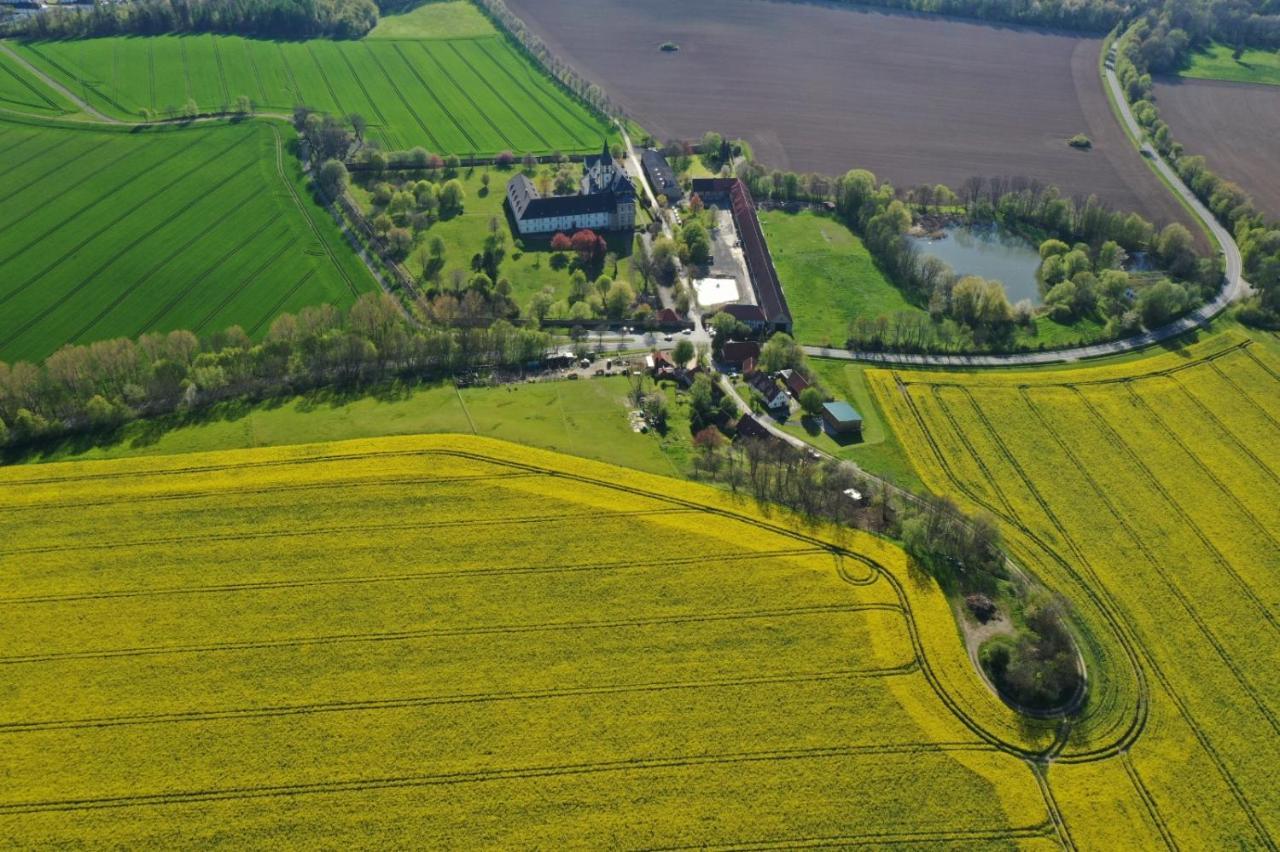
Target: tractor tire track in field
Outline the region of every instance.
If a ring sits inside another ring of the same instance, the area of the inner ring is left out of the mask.
[[[1138,685],[1138,718],[1129,736],[1110,749],[1083,756],[1070,755],[1059,759],[1068,763],[1104,759],[1125,754],[1145,729],[1149,717],[1150,693],[1143,664],[1151,670],[1227,786],[1253,828],[1266,845],[1272,846],[1269,836],[1253,808],[1206,734],[1202,730],[1184,701],[1174,690],[1165,673],[1117,613],[1120,609],[1111,591],[1103,584],[1089,565],[1080,548],[1022,469],[1013,459],[1012,454],[973,400],[971,400],[987,433],[1049,519],[1066,545],[1075,555],[1081,570],[1089,574],[1091,580],[1087,583],[1073,565],[1062,558],[1018,518],[1005,518],[1006,522],[1036,542],[1045,555],[1071,577],[1098,609],[1128,656]],[[950,469],[942,456],[936,457],[955,486],[977,504],[996,514],[995,508],[974,497]],[[919,413],[907,398],[921,434],[930,435]],[[1149,804],[1150,813],[1157,824],[1164,824],[1153,799]],[[1043,417],[1037,409],[1031,408],[1032,414],[1047,428]],[[1066,449],[1056,433],[1048,432],[1061,449]]]
[[[1217,566],[1233,579],[1241,592],[1256,608],[1265,621],[1276,631],[1280,633],[1280,625],[1275,616],[1252,588],[1237,572],[1226,557],[1185,509],[1179,504],[1158,479],[1155,474],[1118,432],[1097,410],[1084,394],[1077,389],[1075,395],[1096,425],[1099,431],[1109,436],[1111,446],[1117,449],[1135,468],[1148,485],[1173,511],[1200,542]],[[1128,391],[1141,407],[1150,411],[1129,386]]]
[[[515,147],[504,131],[475,100],[468,88],[460,84],[441,61],[430,51],[425,41],[416,42],[422,51],[437,68],[458,94],[462,96],[472,108],[509,148]],[[399,43],[396,43],[396,49],[399,50]]]
[[[469,60],[464,56],[453,41],[446,42],[449,47],[467,69],[478,79],[483,83],[499,102],[503,104],[542,144],[546,148],[553,147],[548,141],[525,116],[521,110],[516,109],[498,89],[491,83],[487,77],[479,73]]]
[[[22,284],[0,296],[0,305],[4,304],[63,262],[67,255],[75,254],[93,240],[105,233],[142,207],[186,178],[192,170],[187,170],[160,189],[151,193],[139,202],[129,205],[114,219],[56,257],[39,272]],[[30,243],[0,259],[1,268],[33,246],[43,241],[53,234],[65,228],[68,224],[129,186],[136,179],[136,175],[130,175],[124,180],[67,216],[41,234],[32,238]],[[194,141],[184,147],[176,149],[148,168],[153,170],[158,169],[175,159],[186,154],[204,141],[202,135],[196,135]],[[241,139],[204,161],[195,170],[202,169],[233,150],[246,140]],[[135,152],[126,150],[116,162]]]
[[[0,71],[2,71],[27,90],[46,105],[48,109],[61,114],[66,112],[46,94],[32,83],[26,76],[19,74],[7,64],[0,64]],[[23,102],[23,105],[39,108],[39,104]]]
[[[299,196],[285,168],[284,159],[283,142],[278,129],[274,125],[270,128],[274,139],[276,158],[276,170],[295,206],[302,216],[308,228],[325,253],[332,265],[345,282],[353,297],[359,297],[359,289],[337,257],[312,217],[310,211]]]
[[[30,318],[6,338],[0,341],[0,346],[6,346],[43,320],[90,284],[100,274],[123,256],[135,249],[168,224],[168,219],[161,219],[133,240],[115,252],[60,298]],[[162,188],[131,208],[102,230],[106,230],[144,207],[152,200],[187,179],[189,175],[184,172]],[[170,215],[169,219],[176,218],[201,202],[205,197],[197,195]],[[226,178],[226,182],[230,182],[258,164],[249,160],[238,170]],[[1,305],[43,276],[43,272],[36,278],[31,279],[18,290],[0,298]],[[236,143],[229,148],[202,164],[199,169],[205,168],[240,144]]]
[[[363,699],[288,705],[271,705],[96,717],[0,722],[0,736],[51,730],[70,730],[301,716],[325,713],[349,713],[440,706],[539,701],[570,697],[705,690],[747,686],[788,685],[845,680],[866,680],[904,676],[917,672],[917,665],[913,662],[900,667],[864,669],[850,668],[800,673],[633,683],[597,684],[539,689]]]
[[[307,52],[318,71],[321,79],[330,95],[335,106],[335,112],[341,116],[349,115],[352,111],[345,109],[338,97],[324,69],[323,65],[315,54],[314,49],[311,43],[308,41],[303,43],[306,48]]]
[[[154,52],[154,42],[148,41],[148,54],[150,106],[153,111],[158,110],[156,95],[156,74]]]
[[[182,288],[145,321],[136,328],[132,336],[137,337],[152,329],[171,311],[212,275],[216,272],[232,257],[242,251],[263,235],[261,231],[252,231],[239,242],[232,245],[221,255],[193,278],[186,286]]]
[[[478,149],[477,144],[466,129],[444,103],[436,92],[422,76],[418,69],[405,54],[398,42],[391,42],[393,48],[414,77],[440,109],[442,113],[454,126],[467,141],[474,154]],[[385,76],[387,72],[376,52],[371,50],[375,60],[383,70]],[[412,107],[405,101],[407,107],[412,111]],[[404,100],[403,93],[400,98]],[[387,75],[389,80],[393,78]],[[399,88],[395,89],[399,94]]]
[[[447,485],[500,480],[546,478],[536,473],[503,473],[445,477],[423,476],[375,477],[244,488],[227,488],[142,495],[129,495],[127,499],[130,505],[215,498],[273,494],[295,494],[299,492],[323,490],[354,490],[368,487],[418,485]],[[72,510],[119,505],[120,497],[111,497],[98,500],[37,502],[18,505],[0,506],[0,517],[30,511]]]
[[[268,104],[268,98],[260,70],[255,53],[250,46],[253,43],[247,39],[241,39],[240,43],[245,56],[246,62],[252,72],[254,81],[256,83],[260,97],[259,103],[263,104],[264,106]]]
[[[1263,417],[1275,430],[1280,431],[1280,422],[1257,401],[1252,394],[1247,392],[1231,377],[1229,373],[1216,365],[1211,365],[1216,373],[1229,384],[1237,392],[1238,398],[1243,399]],[[1199,407],[1204,411],[1210,410],[1196,398],[1192,397]],[[1251,458],[1256,458],[1250,451]],[[1192,395],[1187,391],[1188,396]]]
[[[0,656],[0,665],[19,665],[78,660],[95,660],[163,656],[197,655],[224,652],[383,642],[398,642],[432,638],[501,635],[554,632],[572,632],[787,618],[824,614],[828,615],[872,611],[905,613],[899,605],[884,603],[861,603],[857,604],[833,604],[757,610],[715,612],[591,621],[520,623],[378,632],[321,635],[286,638],[169,646],[147,646],[62,652],[43,654]]]
[[[84,137],[78,137],[73,133],[68,133],[64,139],[40,151],[38,155],[41,159],[50,158],[54,162],[51,167],[25,183],[12,186],[8,192],[0,196],[0,202],[5,202],[58,171],[67,169],[66,158],[52,158],[53,154],[72,141],[82,141]],[[30,166],[30,162],[15,151],[8,151],[5,155],[13,157],[13,165],[0,173],[0,177],[4,177],[10,171]],[[108,164],[101,166],[83,179],[88,181],[103,170],[123,158],[123,156]],[[41,137],[37,133],[25,141],[39,141]]]
[[[1184,722],[1192,732],[1201,748],[1214,764],[1219,775],[1230,790],[1236,802],[1265,846],[1275,849],[1274,844],[1253,807],[1208,736],[1197,721],[1185,701],[1174,688],[1163,668],[1155,661],[1149,649],[1133,637],[1134,648],[1154,674],[1177,709]],[[1041,424],[1044,431],[1068,456],[1071,451],[1050,425],[1041,412],[1033,406],[1027,406]],[[1094,578],[1098,588],[1115,606],[1114,594],[1097,580],[1097,576],[1089,569]],[[1112,625],[1113,629],[1119,627],[1120,621]],[[1073,549],[1078,551],[1078,546],[1072,545]],[[1065,528],[1059,532],[1065,534]]]
[[[293,90],[294,98],[296,104],[305,104],[306,100],[303,96],[301,88],[297,81],[296,75],[280,41],[276,43],[281,63],[289,77],[289,82]]]
[[[1253,702],[1268,721],[1276,735],[1280,737],[1280,724],[1267,704],[1256,693],[1242,670],[1232,659],[1223,643],[1194,608],[1191,600],[1169,575],[1158,558],[1133,527],[1125,514],[1083,464],[1073,451],[1069,458],[1112,517],[1124,530],[1127,536],[1142,553],[1156,575],[1160,577],[1166,587],[1170,591],[1215,650],[1220,659],[1234,675],[1238,685]],[[1120,442],[1119,438],[1081,394],[1076,397],[1085,402],[1085,409],[1092,420],[1103,427],[1100,432],[1110,431],[1114,442]],[[1024,388],[1022,392],[1029,407],[1033,405]],[[1263,613],[1274,626],[1274,620],[1264,609]],[[1128,447],[1122,443],[1117,448],[1123,453]],[[1155,487],[1149,480],[1148,486]],[[1166,496],[1166,501],[1172,500]]]
[[[188,57],[185,37],[177,37],[186,89],[188,100],[195,101],[195,93],[191,81],[190,64]]]
[[[1055,834],[1064,848],[1069,852],[1073,852],[1077,848],[1071,836],[1064,817],[1057,803],[1047,779],[1044,763],[1031,763],[1031,769],[1044,802]]]
[[[211,41],[212,51],[214,55],[218,71],[220,86],[223,96],[223,110],[231,105],[231,100],[227,83],[222,55],[218,45],[219,37],[215,34],[211,34],[209,37]]]
[[[212,307],[194,326],[191,330],[199,335],[217,315],[229,304],[255,282],[267,269],[280,260],[291,247],[287,230],[279,235],[283,238],[280,246],[275,252],[266,256],[264,260],[247,275],[243,279],[238,286],[229,290],[221,301]],[[314,274],[314,269],[305,272],[306,278]],[[249,331],[250,337],[257,332],[256,327]],[[253,236],[262,236],[261,232]]]
[[[506,65],[495,58],[485,42],[476,41],[477,48],[488,57],[493,65],[499,69],[526,97],[529,103],[537,105],[547,117],[557,124],[582,148],[591,143],[586,140],[559,117],[553,114],[547,104],[547,99],[537,95],[524,85]],[[583,129],[587,129],[577,120],[573,121]],[[559,99],[551,99],[559,106]]]
[[[1178,852],[1178,845],[1174,839],[1165,821],[1160,815],[1154,800],[1145,784],[1141,778],[1128,753],[1120,754],[1119,761],[1129,778],[1132,785],[1139,795],[1148,813],[1161,836],[1166,848],[1173,852]]]
[[[185,587],[129,588],[119,590],[0,598],[0,606],[75,602],[124,598],[164,597],[265,591],[333,586],[369,585],[469,578],[485,578],[530,575],[623,571],[640,571],[669,566],[703,566],[712,561],[715,565],[755,561],[761,558],[780,559],[819,555],[827,551],[796,548],[754,551],[742,554],[709,556],[702,554],[690,557],[665,557],[660,562],[640,560],[584,563],[553,563],[538,565],[523,564],[515,566],[411,572],[394,574],[367,574],[303,580],[270,580]],[[841,578],[855,586],[871,586],[879,575],[873,575],[872,580],[849,579],[842,573]]]
[[[1186,454],[1200,473],[1217,487],[1233,505],[1238,513],[1247,519],[1261,536],[1269,540],[1276,552],[1280,552],[1280,541],[1268,527],[1252,510],[1248,508],[1217,474],[1195,453],[1187,451]],[[1165,418],[1152,408],[1135,388],[1129,386],[1128,391],[1134,403],[1145,411],[1173,446],[1183,447],[1182,443]],[[1239,451],[1248,452],[1233,435],[1224,432],[1226,443],[1232,444]],[[1280,479],[1272,472],[1262,467],[1261,472],[1268,474],[1275,484],[1280,485]],[[1171,379],[1181,389],[1186,391],[1176,379]]]
[[[625,773],[661,769],[865,756],[940,754],[952,752],[989,753],[996,751],[988,746],[964,742],[852,745],[638,758],[569,764],[540,765],[455,772],[275,785],[258,785],[101,797],[0,803],[0,815],[58,811],[68,811],[278,797],[291,797],[308,794],[328,794],[392,788],[465,784],[481,782],[609,773]]]
[[[278,301],[251,326],[248,333],[252,336],[257,334],[266,323],[275,318],[285,303],[291,298],[317,274],[316,270],[312,269],[307,271],[277,300]]]
[[[350,60],[349,52],[341,49],[339,53],[347,67],[352,79],[357,83],[366,102],[372,106],[379,125],[387,136],[391,138],[390,124],[381,110],[378,101],[371,96],[360,75],[356,70]],[[400,138],[396,135],[391,141],[393,147],[404,147]],[[366,50],[368,46],[366,41]]]
[[[903,845],[924,848],[981,848],[989,845],[1017,847],[1016,840],[1041,838],[1048,839],[1052,825],[987,830],[983,829],[903,832],[893,831],[783,838],[766,840],[747,840],[680,846],[640,847],[645,852],[692,852],[699,849],[708,852],[745,852],[749,850],[764,850],[833,847],[875,846],[880,847]]]
[[[406,97],[387,70],[377,53],[368,42],[365,42],[365,49],[388,84],[396,94],[408,113],[412,116],[431,144],[437,150],[445,150],[429,127]],[[396,50],[398,54],[414,76],[440,108],[442,112],[464,137],[469,138],[466,132],[429,87],[400,51]]]
[[[184,545],[203,542],[224,542],[306,537],[343,533],[443,529],[466,527],[482,527],[518,524],[537,524],[597,518],[601,512],[588,512],[504,517],[500,518],[435,521],[405,521],[298,529],[263,530],[252,532],[226,533],[202,533],[185,536],[154,537],[133,541],[97,542],[82,544],[49,545],[21,548],[6,548],[5,556],[42,553],[58,553],[139,548],[158,545]],[[656,508],[608,513],[612,517],[636,517],[673,513],[670,509]],[[695,509],[684,509],[684,513],[694,513]]]
[[[253,187],[247,197],[232,205],[211,223],[203,226],[204,230],[193,228],[191,237],[177,247],[147,271],[141,274],[128,286],[122,289],[113,300],[67,339],[70,343],[76,343],[98,323],[105,318],[139,288],[148,283],[156,273],[188,250],[197,242],[205,238],[207,232],[216,228],[236,214],[240,212],[241,208],[261,192],[260,188]],[[201,201],[205,201],[217,195],[219,191],[231,185],[231,181],[224,181],[211,189],[202,196]],[[167,225],[174,221],[175,217],[169,219]]]
[[[100,97],[125,113],[131,112],[111,97],[104,95],[94,86],[87,83],[80,75],[73,73],[31,44],[25,45],[29,50],[68,79],[80,85],[83,97],[78,96],[0,42],[0,52],[5,53],[22,65],[31,73],[51,88],[63,94],[82,111],[97,121],[109,124],[123,124],[121,122],[100,112],[88,103],[88,92],[92,91]]]

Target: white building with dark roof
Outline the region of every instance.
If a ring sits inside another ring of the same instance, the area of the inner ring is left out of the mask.
[[[520,234],[550,234],[587,229],[598,231],[623,231],[633,229],[635,221],[635,190],[630,178],[621,164],[614,161],[606,143],[600,157],[586,157],[580,193],[568,196],[542,196],[527,175],[517,174],[507,182],[507,199]]]

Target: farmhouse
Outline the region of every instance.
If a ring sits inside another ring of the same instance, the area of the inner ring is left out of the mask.
[[[772,440],[773,436],[763,424],[750,414],[743,414],[736,425],[736,432],[738,439]]]
[[[756,341],[726,341],[721,349],[720,361],[725,365],[742,368],[747,361],[753,361],[759,357],[760,347]]]
[[[652,149],[645,149],[641,154],[642,165],[646,176],[653,190],[656,195],[666,196],[669,203],[674,204],[683,198],[683,192],[676,180],[673,170],[660,152]]]
[[[762,398],[767,408],[775,410],[788,408],[789,404],[786,392],[776,381],[773,377],[764,373],[757,372],[748,377],[747,382]]]
[[[550,234],[586,229],[601,231],[624,231],[633,229],[635,220],[635,196],[634,187],[623,166],[614,161],[606,144],[599,157],[587,157],[579,194],[567,196],[542,196],[527,176],[522,173],[510,178],[506,190],[508,203],[520,234]]]
[[[727,314],[750,328],[754,331],[762,328],[768,323],[764,312],[758,305],[746,304],[728,304],[718,311]]]
[[[744,183],[736,178],[699,178],[692,181],[692,192],[699,195],[705,203],[730,204],[735,227],[740,237],[749,275],[758,306],[764,312],[765,326],[770,330],[791,333],[792,320],[755,208],[754,202]]]
[[[803,374],[798,371],[793,369],[788,369],[781,372],[781,376],[787,389],[795,399],[799,400],[800,394],[812,384]]]
[[[862,419],[859,413],[846,402],[840,401],[824,403],[822,410],[822,419],[827,428],[835,435],[847,435],[855,437],[861,437]]]

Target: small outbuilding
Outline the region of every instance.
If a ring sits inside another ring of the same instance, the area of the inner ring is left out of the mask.
[[[747,380],[747,384],[757,392],[763,400],[766,407],[772,410],[785,409],[789,407],[787,392],[777,383],[773,377],[763,373],[755,372]]]
[[[862,427],[862,419],[860,414],[846,402],[840,401],[824,403],[822,410],[822,420],[829,431],[836,435],[844,436],[861,437]]]

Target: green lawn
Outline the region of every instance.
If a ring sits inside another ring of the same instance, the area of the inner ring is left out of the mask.
[[[861,240],[835,218],[806,211],[796,214],[768,210],[759,217],[794,319],[796,338],[806,344],[843,346],[852,321],[860,316],[886,316],[905,311],[919,311],[879,271]]]
[[[160,127],[138,130],[17,122],[0,118],[6,156],[0,166],[0,360],[41,359],[62,345],[181,328],[203,333],[238,324],[251,334],[261,333],[276,315],[322,301],[343,305],[375,285],[326,213],[307,193],[296,157],[281,149],[293,131],[256,121]]]
[[[1280,85],[1280,52],[1257,50],[1247,50],[1238,60],[1233,57],[1233,48],[1220,44],[1213,44],[1209,49],[1192,54],[1191,67],[1181,72],[1181,77],[1276,85]]]
[[[837,399],[847,401],[863,416],[863,432],[861,442],[844,444],[838,443],[812,422],[806,423],[796,416],[782,427],[787,431],[838,457],[854,462],[869,472],[887,478],[899,486],[920,492],[923,487],[895,436],[889,429],[874,398],[865,383],[864,371],[876,365],[830,359],[810,359],[810,365],[827,391]]]
[[[259,111],[288,114],[298,103],[337,116],[358,113],[366,117],[370,137],[391,150],[421,146],[440,154],[491,155],[506,149],[515,152],[598,151],[602,137],[614,137],[613,129],[534,66],[467,3],[426,5],[404,15],[387,17],[369,38],[353,41],[274,41],[206,34],[9,43],[30,62],[105,113],[130,120],[146,115],[176,115],[190,99],[204,112],[226,111],[241,96],[247,96]],[[468,32],[468,37],[440,37],[436,33]]]
[[[620,376],[577,381],[559,381],[457,390],[450,384],[347,397],[321,392],[281,402],[256,405],[228,404],[190,423],[175,417],[129,424],[119,438],[108,444],[90,447],[63,446],[30,461],[112,458],[292,444],[377,436],[431,433],[472,433],[617,464],[657,474],[681,476],[687,456],[687,419],[681,434],[676,433],[677,410],[673,403],[673,426],[668,439],[632,431],[627,415],[628,380]]]
[[[464,0],[440,0],[433,2],[429,1],[415,8],[400,14],[384,16],[366,38],[373,39],[466,38],[490,36],[495,33],[494,27],[476,6]]]
[[[517,170],[480,167],[462,169],[458,176],[466,193],[463,213],[437,222],[417,234],[414,248],[404,264],[415,277],[421,274],[423,265],[420,252],[437,235],[446,245],[446,262],[440,280],[448,284],[454,270],[462,270],[469,278],[473,273],[470,259],[482,249],[492,219],[498,219],[500,228],[508,234],[508,251],[498,273],[512,283],[512,296],[523,312],[532,296],[549,286],[560,300],[568,294],[571,271],[567,268],[552,268],[548,238],[523,237],[523,251],[513,244],[520,237],[510,227],[505,207],[505,186]],[[610,249],[619,255],[618,268],[608,267],[603,272],[611,277],[628,278],[631,240],[616,236],[610,238]],[[353,186],[353,193],[372,216],[380,211],[372,205],[367,187]],[[482,184],[485,173],[489,179],[488,189]]]

